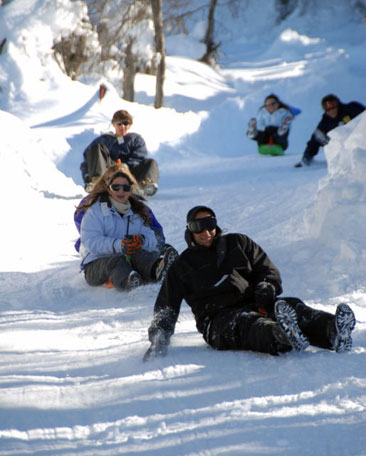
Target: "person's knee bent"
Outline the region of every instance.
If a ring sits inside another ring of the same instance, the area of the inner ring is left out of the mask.
[[[84,274],[86,282],[91,286],[100,286],[104,284],[108,278],[107,274],[103,267],[100,266],[98,260],[95,260],[85,265]]]
[[[127,279],[129,274],[132,270],[124,255],[112,255],[114,256],[100,258],[86,265],[85,270],[85,278],[88,284],[92,286],[101,286],[108,280],[110,280],[115,288],[121,290],[125,288]]]

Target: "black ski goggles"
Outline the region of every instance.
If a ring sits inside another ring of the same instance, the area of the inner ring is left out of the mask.
[[[122,189],[125,192],[129,192],[131,189],[131,185],[127,184],[112,184],[108,186],[110,187],[109,188],[112,192],[116,193],[120,190]]]
[[[206,230],[210,231],[214,230],[217,226],[217,222],[215,217],[213,216],[208,216],[210,217],[205,217],[188,222],[187,226],[189,231],[192,233],[197,234],[202,232]]]

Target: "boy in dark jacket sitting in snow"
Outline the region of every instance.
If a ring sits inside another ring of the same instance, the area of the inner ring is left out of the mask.
[[[303,154],[302,160],[295,165],[297,168],[310,165],[314,157],[318,152],[320,147],[328,144],[330,139],[327,133],[340,125],[346,124],[366,109],[362,104],[355,101],[345,104],[340,101],[338,97],[332,94],[330,94],[322,98],[321,103],[324,113],[321,119],[307,144],[307,146]]]
[[[310,308],[297,298],[276,298],[282,291],[280,272],[259,245],[245,235],[233,233],[224,235],[217,225],[214,210],[204,206],[196,206],[188,212],[185,236],[188,246],[171,266],[163,282],[154,307],[154,315],[149,331],[150,347],[143,357],[145,361],[153,357],[165,355],[179,315],[181,303],[184,299],[191,308],[195,318],[198,331],[202,334],[204,339],[212,348],[220,350],[249,350],[267,353],[274,355],[291,350],[304,350],[309,344],[339,352],[351,350],[352,344],[351,333],[355,325],[355,317],[350,307],[346,304],[339,304],[334,316],[326,312]]]
[[[85,191],[90,192],[95,182],[104,172],[107,168],[119,160],[123,164],[128,166],[130,171],[138,183],[144,197],[153,196],[158,189],[159,169],[156,160],[147,157],[148,153],[144,139],[138,133],[128,132],[133,122],[132,116],[125,110],[120,110],[115,112],[111,122],[116,132],[109,132],[101,135],[90,143],[83,153],[83,161],[80,166],[81,171],[85,186]]]

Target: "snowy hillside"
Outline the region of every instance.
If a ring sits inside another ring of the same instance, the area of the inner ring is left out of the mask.
[[[40,14],[50,4],[34,0],[17,0],[0,9],[0,30],[12,41],[0,58],[0,83],[3,89],[0,100],[0,184],[3,211],[0,250],[0,455],[101,455],[191,456],[294,455],[365,456],[366,376],[366,226],[365,143],[366,113],[330,133],[331,141],[310,168],[294,169],[320,116],[320,97],[333,91],[345,102],[356,100],[366,104],[363,88],[364,71],[365,23],[357,21],[357,13],[327,0],[322,10],[297,11],[283,23],[264,33],[271,16],[269,1],[252,2],[235,20],[223,16],[218,28],[225,53],[221,67],[215,70],[193,60],[200,52],[199,23],[189,37],[168,38],[167,80],[165,85],[166,107],[157,111],[152,107],[155,83],[153,76],[139,75],[136,82],[136,103],[122,101],[109,83],[106,97],[100,103],[97,93],[100,81],[90,84],[68,80],[52,62],[48,45],[53,33],[59,33],[61,25],[55,23],[58,14]],[[333,313],[338,303],[347,301],[358,318],[351,353],[339,354],[311,347],[304,352],[275,357],[248,352],[218,352],[209,348],[198,333],[188,307],[184,304],[167,358],[143,364],[142,355],[148,347],[147,331],[159,285],[148,285],[127,294],[108,289],[88,287],[79,269],[80,260],[73,246],[77,236],[72,213],[84,193],[79,167],[85,146],[100,132],[108,130],[114,110],[127,108],[134,117],[134,130],[142,134],[161,171],[159,191],[149,202],[164,229],[167,240],[182,252],[186,212],[196,204],[207,204],[215,210],[220,226],[228,231],[246,233],[262,246],[282,272],[284,295],[298,296],[312,306]],[[290,134],[290,148],[282,158],[257,155],[255,144],[245,137],[246,125],[270,91],[302,110]],[[257,25],[245,15],[263,11]],[[57,0],[58,8],[66,6],[66,0]],[[73,14],[71,3],[65,10]]]

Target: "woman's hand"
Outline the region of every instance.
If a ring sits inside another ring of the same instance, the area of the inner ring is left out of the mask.
[[[133,254],[143,246],[143,236],[141,235],[129,235],[122,239],[121,242],[122,249],[125,255],[131,255]]]

